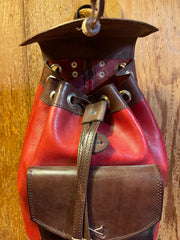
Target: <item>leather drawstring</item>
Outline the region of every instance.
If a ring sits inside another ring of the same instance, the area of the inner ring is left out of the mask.
[[[91,24],[90,24],[92,28],[94,28],[97,22],[100,18],[102,15],[103,17],[105,2],[104,4],[104,0],[99,0],[99,7],[97,17],[95,17],[96,6],[97,4],[97,0],[91,0],[92,12],[92,20]]]
[[[72,104],[76,105],[77,104],[81,105],[84,109],[85,109],[85,108],[88,104],[92,104],[91,103],[88,99],[82,97],[76,96],[72,96],[72,100],[71,98]]]

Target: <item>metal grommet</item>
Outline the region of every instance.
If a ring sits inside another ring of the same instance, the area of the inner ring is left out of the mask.
[[[77,95],[74,93],[70,93],[67,97],[67,102],[70,107],[74,107],[78,105],[76,103],[75,105],[72,101],[72,97],[75,97]]]
[[[50,75],[46,78],[45,83],[47,83],[51,77],[51,79],[56,79],[56,77],[52,75]]]
[[[109,98],[105,95],[102,95],[100,99],[100,100],[108,102],[107,103],[108,110],[110,107],[110,102]]]
[[[133,79],[134,77],[134,73],[131,71],[128,70],[124,73],[127,75],[131,75]]]
[[[126,67],[127,64],[123,62],[122,62],[118,64],[117,63],[116,70],[118,72]]]
[[[100,78],[106,77],[105,76],[105,71],[104,73],[103,71],[99,73]]]
[[[104,61],[100,61],[99,63],[100,67],[104,67],[105,66],[105,62]]]
[[[76,68],[78,64],[77,65],[77,61],[76,63],[75,61],[71,63],[71,67],[74,68]]]
[[[52,101],[55,95],[56,91],[51,91],[50,96],[50,101]]]
[[[62,67],[59,65],[57,64],[53,64],[50,66],[51,70],[60,75],[62,71]]]
[[[89,37],[92,37],[96,35],[100,32],[101,25],[99,19],[96,23],[94,27],[91,26],[92,22],[92,18],[90,17],[88,18],[86,18],[83,22],[81,27],[82,29],[83,34],[84,34]]]
[[[72,75],[74,78],[78,77],[78,72],[77,71],[73,71],[72,74]]]
[[[126,102],[127,103],[128,103],[132,100],[132,96],[130,92],[126,90],[122,90],[119,92],[120,94]]]

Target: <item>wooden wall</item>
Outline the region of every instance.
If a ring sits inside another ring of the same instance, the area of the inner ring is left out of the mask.
[[[0,115],[0,215],[0,240],[21,240],[26,239],[24,228],[19,206],[16,184],[18,165],[20,157],[22,145],[27,123],[43,64],[39,47],[36,43],[31,46],[23,47],[18,46],[22,41],[33,35],[63,22],[71,19],[75,11],[85,0],[68,0],[64,1],[52,0],[16,0],[12,1],[8,0],[0,0]],[[176,240],[180,239],[180,146],[180,129],[179,125],[180,111],[180,72],[178,68],[180,60],[180,0],[106,0],[106,6],[105,15],[111,17],[120,17],[122,11],[124,18],[140,20],[145,21],[158,27],[160,31],[146,38],[138,40],[136,47],[136,64],[140,87],[148,100],[160,127],[163,135],[167,150],[169,161],[169,170],[165,192],[164,209],[159,236],[159,240]]]

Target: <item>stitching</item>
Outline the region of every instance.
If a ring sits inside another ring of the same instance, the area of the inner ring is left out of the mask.
[[[84,173],[83,179],[83,183],[84,183],[82,187],[83,187],[83,191],[84,193],[83,198],[85,197],[85,193],[86,189],[85,188],[87,185],[87,180],[85,183],[85,178],[88,178],[87,175],[89,172],[86,171],[89,169],[88,167],[90,163],[89,159],[91,156],[91,154],[92,150],[91,152],[93,141],[94,143],[94,139],[96,132],[96,124],[93,124],[92,122],[92,124],[89,131],[88,137],[86,139],[85,151],[83,152],[85,156],[85,170],[86,176]],[[79,222],[79,234],[81,234],[80,230],[81,224],[80,220]],[[80,211],[81,216],[83,214],[83,210],[85,209],[81,208],[81,213]],[[90,138],[90,144],[88,144],[89,140]],[[87,160],[89,164],[86,164]],[[89,146],[89,149],[86,148]],[[88,150],[90,151],[87,151]]]
[[[27,175],[27,179],[28,195],[28,199],[30,207],[31,220],[32,219],[35,217],[35,210],[33,202],[32,186],[32,174],[33,176],[32,172],[32,168],[29,168],[28,171],[29,174]]]
[[[80,219],[80,215],[79,217],[80,213],[78,211],[79,206],[79,202],[77,202],[78,200],[80,188],[81,179],[82,175],[83,161],[81,161],[81,160],[83,156],[83,142],[82,142],[80,150],[80,152],[81,156],[80,154],[79,165],[80,163],[79,170],[79,178],[77,184],[77,193],[76,197],[75,212],[76,213],[75,216],[73,230],[73,232],[76,232],[77,230],[77,219]],[[84,140],[85,142],[86,133],[87,135],[88,131],[89,123],[87,126],[86,124],[83,126],[82,133],[83,131]],[[85,130],[85,135],[84,133]],[[86,128],[87,127],[87,130]]]
[[[52,227],[48,226],[48,225],[43,223],[35,218],[34,220],[33,218],[33,221],[40,225],[46,229],[47,229],[56,234],[62,235],[61,236],[61,237],[65,237],[69,239],[72,239],[72,236],[71,235],[60,231]]]
[[[163,187],[160,174],[158,167],[155,165],[153,165],[154,170],[156,177],[157,193],[156,208],[156,217],[159,218],[160,221],[162,209],[162,201]]]
[[[36,212],[33,201],[32,184],[32,177],[33,173],[32,172],[32,168],[29,168],[27,178],[28,194],[28,198],[30,207],[31,219],[38,224],[47,229],[55,233],[58,233],[64,236],[61,237],[66,237],[70,239],[72,239],[72,236],[66,233],[64,233],[55,229],[55,228],[49,226],[41,222],[40,220],[36,219],[35,212],[36,214]]]
[[[81,203],[82,201],[85,202],[86,191],[87,181],[84,180],[88,179],[88,177],[89,171],[88,171],[90,163],[89,159],[90,159],[92,152],[93,145],[96,134],[96,132],[100,122],[95,122],[90,125],[89,129],[86,134],[84,140],[84,151],[81,150],[82,155],[80,157],[80,162],[79,160],[80,165],[79,170],[79,176],[77,184],[78,189],[76,199],[77,202],[75,206],[75,216],[73,230],[73,234],[74,232],[75,236],[77,231],[78,237],[81,236],[82,230],[81,231],[82,219],[84,210],[85,209],[81,207]],[[81,192],[81,198],[79,201],[79,196]],[[84,126],[85,131],[86,129],[85,124]],[[80,209],[80,211],[77,210]]]
[[[161,205],[162,199],[162,189],[163,191],[162,185],[160,173],[157,166],[153,164],[152,167],[155,174],[156,183],[155,183],[158,195],[156,202],[156,208],[155,217],[153,221],[149,224],[147,225],[143,228],[139,230],[132,233],[128,234],[125,235],[120,237],[111,238],[108,240],[121,240],[125,239],[129,237],[132,237],[145,231],[154,225],[158,222],[160,221],[160,219],[162,208],[162,203]]]

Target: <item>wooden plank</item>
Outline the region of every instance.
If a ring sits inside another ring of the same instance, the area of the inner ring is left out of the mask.
[[[78,0],[73,0],[60,1],[54,0],[48,1],[24,0],[6,1],[0,0],[0,23],[1,21],[0,34],[1,38],[0,45],[0,92],[0,107],[0,137],[1,141],[0,172],[0,239],[7,240],[18,240],[25,239],[25,234],[21,215],[20,211],[16,186],[17,172],[23,140],[27,123],[43,64],[40,50],[37,44],[22,48],[17,45],[22,41],[31,36],[72,18],[75,10],[81,5],[90,1]],[[180,9],[180,2],[177,0],[161,0],[157,1],[153,0],[122,1],[116,0],[106,0],[105,16],[114,17],[124,16],[124,18],[134,19],[147,22],[159,27],[160,31],[143,39],[139,39],[136,46],[136,64],[139,84],[148,101],[152,109],[160,127],[165,141],[169,160],[169,171],[166,186],[163,216],[160,229],[159,240],[176,240],[180,239],[180,193],[179,189],[180,149],[179,143],[180,139],[180,128],[179,124],[180,112],[180,75],[178,70],[180,59],[180,21],[179,17]]]
[[[1,38],[0,45],[0,89],[1,93],[0,96],[1,100],[0,107],[0,147],[1,151],[0,158],[0,239],[6,240],[13,239],[25,239],[24,227],[20,210],[17,189],[17,172],[26,124],[30,111],[30,92],[28,78],[26,55],[26,48],[23,49],[18,46],[19,44],[25,36],[24,30],[23,11],[23,2],[15,0],[12,5],[12,1],[0,1],[0,20],[1,24],[0,29],[0,34]]]

